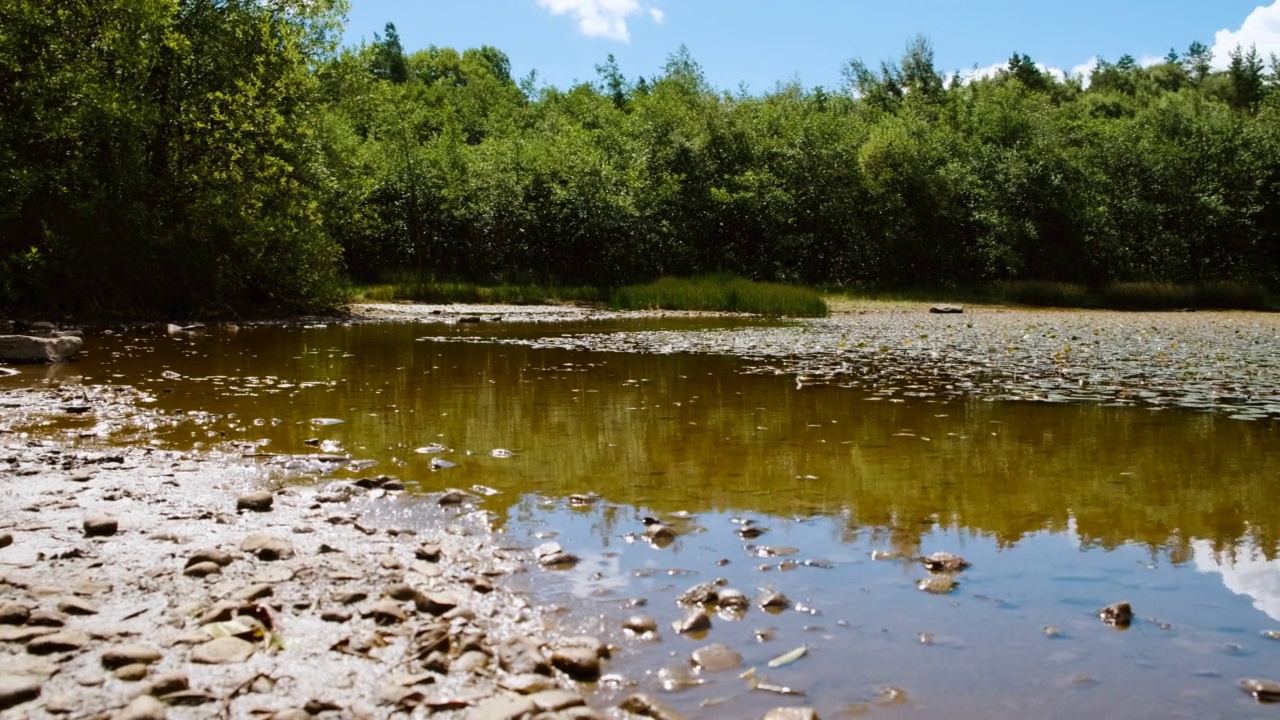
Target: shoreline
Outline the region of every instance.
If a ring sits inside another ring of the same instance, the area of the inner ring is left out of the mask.
[[[6,479],[0,486],[0,718],[384,717],[421,711],[444,718],[597,718],[574,679],[595,676],[608,649],[595,638],[563,637],[513,580],[532,564],[529,550],[501,547],[479,511],[401,495],[398,482],[385,476],[357,481],[291,482],[228,452],[183,453],[133,444],[117,447],[101,437],[33,440],[22,428],[61,411],[68,396],[78,397],[90,412],[147,421],[134,402],[140,394],[120,387],[93,395],[61,387],[0,392],[0,404],[22,408],[4,421],[0,439]]]

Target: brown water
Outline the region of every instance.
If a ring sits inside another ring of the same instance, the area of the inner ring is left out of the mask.
[[[610,668],[691,717],[751,718],[776,705],[813,704],[822,716],[961,717],[1277,717],[1280,707],[1260,706],[1236,686],[1242,677],[1280,677],[1280,642],[1260,634],[1280,627],[1280,502],[1276,420],[1240,421],[1220,412],[992,400],[982,392],[921,397],[863,387],[807,386],[788,375],[759,375],[759,363],[716,354],[656,354],[590,351],[592,334],[646,331],[691,338],[707,332],[790,331],[753,321],[666,320],[566,325],[429,326],[414,324],[218,329],[185,338],[138,332],[92,339],[82,360],[57,372],[90,383],[130,384],[151,393],[165,414],[185,413],[183,422],[132,439],[179,445],[251,442],[262,452],[314,454],[314,440],[357,461],[338,476],[391,473],[422,492],[482,486],[499,491],[481,503],[514,544],[532,546],[552,537],[583,560],[570,571],[535,571],[528,582],[544,601],[562,606],[565,625],[608,636],[622,647]],[[703,640],[678,636],[668,624],[683,615],[673,599],[691,585],[719,577],[751,597],[760,587],[781,590],[797,605],[776,616],[754,608],[740,622],[720,619]],[[657,671],[710,641],[731,645],[768,680],[805,691],[805,698],[750,691],[736,670],[700,676],[705,683],[676,693],[662,690]],[[928,574],[914,558],[937,550],[957,551],[973,563],[950,596],[928,595],[914,585]],[[625,638],[618,621],[637,610],[659,620],[660,642]],[[1125,632],[1103,626],[1096,609],[1119,600],[1131,601],[1138,619]],[[663,517],[682,533],[665,548],[644,541],[642,516]],[[765,662],[803,643],[809,654],[784,668],[768,669]],[[769,531],[753,541],[735,534],[748,517]],[[637,688],[604,685],[598,695],[613,701]],[[579,338],[539,347],[531,339],[547,335]],[[601,501],[578,506],[567,497],[595,493]],[[64,424],[79,433],[95,422],[87,417]],[[448,459],[457,467],[432,472],[432,458]],[[40,382],[30,371],[2,386]],[[902,386],[928,386],[929,379],[902,377]],[[492,457],[495,447],[515,451],[513,458]],[[754,637],[763,627],[774,630],[771,642]],[[434,442],[449,452],[416,453]]]

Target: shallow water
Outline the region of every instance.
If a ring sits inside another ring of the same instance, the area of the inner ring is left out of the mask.
[[[691,717],[757,718],[774,705],[813,704],[823,717],[1062,717],[1274,717],[1280,708],[1259,705],[1236,686],[1245,677],[1280,675],[1280,642],[1260,634],[1280,627],[1280,589],[1277,425],[1268,408],[1275,395],[1274,321],[1234,315],[1224,330],[1210,317],[1152,325],[1144,315],[970,316],[929,332],[929,348],[886,351],[881,333],[925,334],[901,321],[773,323],[745,320],[618,321],[561,325],[506,323],[217,328],[177,338],[143,331],[90,339],[82,360],[54,371],[62,381],[135,385],[177,422],[127,439],[185,446],[239,442],[260,453],[350,455],[341,476],[392,473],[422,492],[479,486],[499,491],[481,503],[514,544],[530,546],[553,538],[583,560],[570,571],[533,571],[527,581],[545,601],[560,605],[566,626],[607,636],[622,647],[610,667]],[[1060,364],[1035,374],[1037,345],[995,364],[961,362],[1011,327],[1037,327],[1039,341],[1073,323],[1139,341],[1138,350],[1099,343],[1085,366],[1104,393],[1055,402],[1037,390],[1046,377],[1078,377]],[[683,614],[674,599],[690,585],[721,577],[751,597],[765,587],[783,591],[795,606],[775,616],[753,607],[739,622],[716,617],[705,639],[683,638],[669,626]],[[769,681],[805,691],[805,698],[750,691],[738,670],[702,675],[703,684],[678,692],[663,692],[656,672],[711,641],[731,645]],[[934,596],[915,589],[928,572],[913,559],[937,550],[957,552],[973,563],[950,596]],[[1132,379],[1142,344],[1211,343],[1218,358],[1153,359],[1145,378]],[[1119,599],[1131,602],[1137,617],[1128,631],[1105,627],[1095,611]],[[618,622],[636,611],[659,620],[660,641],[627,638]],[[665,548],[645,541],[644,516],[666,520],[679,536]],[[95,432],[94,418],[74,415],[47,431]],[[327,466],[264,456],[263,462],[305,474]],[[806,657],[771,670],[765,662],[803,644]],[[736,534],[748,518],[769,531],[748,541]],[[43,382],[43,373],[28,371],[0,387]],[[598,694],[613,701],[637,689],[605,685]],[[874,357],[840,352],[859,343],[874,350]],[[596,502],[572,503],[570,494],[595,494]],[[774,639],[760,643],[753,634],[771,627]],[[1191,401],[1177,389],[1199,383]],[[432,471],[433,457],[457,466]],[[1239,366],[1225,382],[1212,373]]]

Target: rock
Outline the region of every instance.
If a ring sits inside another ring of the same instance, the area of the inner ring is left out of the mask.
[[[677,603],[686,606],[699,606],[715,604],[719,598],[719,589],[727,583],[721,579],[716,581],[700,583],[689,588],[677,598]]]
[[[257,512],[266,512],[271,510],[275,496],[269,491],[263,490],[241,495],[237,500],[237,510],[245,510]]]
[[[658,630],[657,621],[650,616],[637,614],[629,617],[622,623],[622,627],[629,633],[639,636],[654,635]]]
[[[25,605],[15,602],[6,602],[0,603],[0,624],[7,625],[22,625],[26,623],[30,616],[30,609]]]
[[[475,495],[459,489],[449,489],[441,495],[437,502],[441,506],[454,506],[464,504],[476,499]]]
[[[450,664],[450,671],[463,674],[471,674],[488,666],[490,659],[488,655],[478,650],[473,650],[462,653]]]
[[[791,601],[783,593],[772,591],[767,591],[757,598],[756,603],[759,607],[767,611],[776,613],[781,612],[791,607]]]
[[[187,568],[198,564],[208,562],[214,563],[220,567],[224,567],[230,564],[235,558],[229,552],[218,549],[207,549],[196,552],[187,559]]]
[[[745,612],[749,607],[750,603],[748,598],[741,591],[731,588],[725,588],[720,590],[717,605],[722,610],[732,610]]]
[[[321,613],[321,620],[326,622],[339,623],[343,623],[349,621],[353,616],[351,612],[339,610],[326,610]]]
[[[146,689],[146,693],[155,696],[164,696],[179,692],[189,690],[189,681],[187,675],[181,672],[169,672],[156,677]]]
[[[710,616],[705,611],[693,611],[680,620],[675,621],[672,625],[673,629],[678,633],[683,634],[704,632],[710,629],[712,625]]]
[[[494,696],[482,701],[468,712],[466,716],[467,720],[519,720],[524,717],[532,715],[538,711],[538,707],[529,697],[515,694],[506,693]]]
[[[58,694],[50,697],[45,703],[44,707],[47,712],[52,714],[59,715],[71,714],[81,707],[82,701],[72,695],[66,694]]]
[[[133,664],[141,664],[145,665],[157,662],[162,658],[162,653],[158,650],[148,646],[137,644],[126,644],[112,647],[104,651],[101,657],[101,665],[107,669],[114,669]]]
[[[191,662],[206,664],[223,664],[244,662],[252,656],[256,648],[254,644],[236,637],[220,637],[202,644],[193,649],[191,656]]]
[[[294,551],[290,543],[283,539],[264,534],[254,534],[246,538],[240,546],[241,550],[252,554],[260,560],[267,561],[285,560],[294,556]]]
[[[585,705],[585,700],[581,695],[567,690],[559,689],[550,689],[530,695],[529,699],[543,712],[554,712],[577,706]]]
[[[1118,602],[1103,608],[1099,612],[1099,616],[1103,623],[1111,627],[1122,629],[1128,628],[1131,624],[1133,615],[1131,607],[1128,602]]]
[[[961,306],[946,304],[942,304],[938,305],[935,305],[930,308],[929,312],[933,314],[960,314],[964,312],[963,307]]]
[[[83,649],[90,641],[89,636],[85,633],[73,631],[64,631],[38,637],[28,642],[26,648],[29,653],[39,655],[67,652],[74,652]]]
[[[579,561],[578,557],[564,551],[562,547],[556,542],[547,542],[534,548],[533,553],[539,564],[543,567],[553,569],[566,569],[574,566]]]
[[[442,592],[429,592],[419,591],[414,594],[413,601],[417,611],[435,615],[441,615],[451,611],[458,607],[458,599],[453,594]]]
[[[550,673],[551,668],[537,643],[527,638],[515,637],[507,640],[496,647],[501,667],[509,673],[517,675],[524,674],[537,674],[546,675]]]
[[[929,556],[922,558],[921,561],[928,570],[932,572],[959,572],[971,566],[970,563],[960,556],[945,552],[936,552]]]
[[[216,699],[208,693],[196,690],[185,690],[166,694],[160,697],[167,705],[174,706],[196,706],[205,704],[213,701]]]
[[[459,490],[449,490],[439,501],[441,505],[454,504],[464,501],[469,494]],[[433,457],[430,462],[430,469],[434,471],[455,468],[457,464],[439,457]],[[450,498],[450,502],[446,502],[446,498]]]
[[[27,624],[32,626],[47,627],[63,627],[66,623],[65,617],[59,612],[55,610],[47,608],[37,608],[31,612],[27,620]]]
[[[0,548],[9,547],[13,542],[13,537],[11,533],[5,532],[0,534]]]
[[[1240,684],[1242,689],[1253,696],[1260,702],[1273,702],[1280,701],[1280,683],[1263,679],[1245,679]]]
[[[692,655],[692,663],[697,667],[706,672],[720,672],[734,669],[742,665],[742,656],[727,645],[716,643],[696,649]]]
[[[68,478],[71,481],[80,483],[87,482],[93,478],[92,472],[86,469],[81,469],[71,474]]]
[[[954,590],[958,583],[951,575],[934,575],[920,580],[917,584],[918,589],[933,594],[948,594]]]
[[[146,677],[148,670],[147,665],[139,663],[120,666],[113,673],[116,678],[122,681],[131,682],[139,681]]]
[[[622,710],[643,717],[651,718],[655,720],[685,720],[682,716],[669,708],[655,698],[645,693],[637,693],[623,700],[618,707]]]
[[[424,543],[415,550],[415,557],[420,560],[434,563],[439,561],[441,557],[441,549],[438,543]]]
[[[557,688],[556,681],[548,676],[534,673],[509,675],[500,681],[500,686],[521,694],[533,694]]]
[[[216,563],[207,561],[188,565],[182,573],[187,576],[201,578],[211,575],[221,573],[222,567]]]
[[[83,348],[83,339],[75,336],[66,336],[54,338],[43,338],[19,335],[0,335],[0,361],[22,363],[67,362]]]
[[[553,667],[560,670],[573,679],[579,681],[593,681],[599,678],[601,670],[600,663],[600,656],[592,648],[580,646],[572,646],[553,650],[549,657]]]
[[[118,713],[113,716],[113,720],[165,720],[167,711],[165,705],[155,698],[149,695],[141,695],[132,701]]]
[[[234,592],[230,597],[234,600],[247,603],[256,601],[274,595],[274,589],[272,585],[268,584],[253,584],[240,589]]]
[[[101,537],[114,535],[118,529],[118,522],[115,518],[103,515],[94,515],[86,518],[83,522],[83,529],[86,537]]]
[[[6,674],[0,674],[0,711],[35,699],[39,697],[41,693],[42,680],[36,678]]]
[[[764,716],[762,720],[819,720],[819,717],[815,709],[810,707],[780,707],[769,710]]]
[[[408,620],[408,616],[398,603],[391,600],[383,600],[375,603],[366,611],[362,613],[362,617],[372,617],[377,625],[389,625],[402,623]]]
[[[63,613],[70,615],[77,615],[84,616],[97,614],[98,610],[84,601],[74,597],[69,597],[58,600],[57,609]]]

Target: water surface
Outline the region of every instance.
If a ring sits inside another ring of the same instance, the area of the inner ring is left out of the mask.
[[[130,439],[186,446],[239,442],[259,453],[347,455],[357,462],[338,475],[393,474],[421,493],[478,486],[499,492],[481,502],[513,544],[531,546],[552,538],[583,559],[573,570],[532,572],[526,580],[571,628],[605,635],[622,647],[610,668],[692,717],[756,718],[775,705],[812,703],[823,717],[1063,717],[1089,713],[1112,717],[1274,717],[1279,708],[1258,705],[1235,685],[1241,678],[1280,674],[1280,643],[1260,633],[1280,627],[1276,422],[1267,416],[1270,376],[1240,379],[1230,390],[1261,398],[1250,422],[1212,406],[1173,408],[1164,403],[1012,402],[1019,382],[982,380],[956,392],[957,376],[898,360],[889,380],[797,382],[793,352],[772,363],[715,353],[715,337],[766,337],[799,347],[816,325],[706,319],[546,324],[423,325],[415,323],[224,329],[174,337],[144,331],[91,339],[81,361],[56,371],[67,381],[135,385],[178,423]],[[668,624],[683,614],[674,599],[689,586],[719,577],[751,597],[763,588],[783,591],[794,607],[776,615],[754,608],[739,622],[716,617],[706,638],[679,637]],[[703,684],[677,692],[663,691],[657,672],[710,641],[729,644],[771,681],[805,691],[805,698],[751,692],[736,671],[702,675]],[[928,572],[914,559],[937,549],[960,553],[973,563],[951,595],[934,597],[915,588]],[[644,611],[660,621],[660,641],[630,639],[617,628],[622,616]],[[1131,602],[1139,619],[1124,631],[1103,626],[1095,611],[1119,599]],[[643,517],[661,518],[680,533],[672,544],[646,541]],[[809,654],[789,666],[769,670],[763,663],[803,643]],[[91,432],[93,417],[62,422],[49,431]],[[637,688],[602,685],[600,700],[615,700]],[[744,519],[769,530],[756,539],[738,537]],[[665,352],[638,352],[617,339],[636,337]],[[1268,357],[1248,333],[1244,353]],[[43,382],[30,371],[4,386]],[[457,467],[433,472],[432,458],[447,459]],[[596,502],[571,503],[573,494],[599,496]]]

